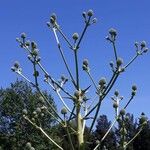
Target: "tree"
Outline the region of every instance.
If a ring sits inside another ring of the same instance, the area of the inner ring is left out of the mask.
[[[149,150],[150,146],[150,122],[149,120],[147,124],[145,124],[145,127],[144,125],[143,129],[139,135],[133,142],[133,144],[134,150]],[[143,121],[140,119],[139,123],[139,127]],[[139,131],[139,128],[136,129]],[[144,114],[144,113],[142,115],[146,116]]]
[[[106,115],[101,115],[97,120],[96,130],[95,130],[94,134],[95,138],[97,141],[97,142],[101,140],[109,128],[111,124],[110,120],[109,122]],[[117,143],[116,140],[115,132],[112,128],[111,131],[110,131],[108,136],[107,137],[101,144],[101,149],[105,146],[107,148],[112,150],[116,150],[117,147],[116,144]]]
[[[0,119],[1,124],[0,129],[0,145],[5,149],[13,150],[18,149],[16,150],[21,149],[26,146],[26,143],[30,142],[35,148],[39,150],[42,149],[49,149],[46,147],[50,147],[50,143],[43,138],[41,138],[41,133],[37,132],[37,131],[32,125],[27,123],[22,116],[24,114],[22,113],[32,116],[32,121],[33,119],[36,123],[36,119],[38,116],[38,122],[42,125],[44,130],[47,130],[51,135],[51,127],[55,124],[55,120],[53,118],[49,117],[46,113],[41,110],[46,105],[44,104],[42,99],[36,91],[32,90],[32,87],[27,84],[26,82],[17,80],[16,82],[11,84],[11,87],[5,89],[1,89],[0,92]],[[43,92],[45,96],[47,96],[49,101],[54,107],[56,109],[53,99],[47,92]]]
[[[58,118],[54,117],[60,124],[65,130],[69,140],[70,145],[70,149],[74,150],[75,149],[84,150],[85,146],[88,141],[85,137],[85,129],[87,121],[91,120],[90,124],[89,132],[89,136],[92,131],[100,110],[103,101],[110,91],[114,85],[117,79],[123,72],[127,70],[130,65],[140,56],[146,53],[148,50],[145,40],[140,43],[135,43],[136,52],[134,57],[126,64],[123,63],[123,59],[118,56],[118,53],[116,48],[117,32],[115,29],[111,28],[106,39],[112,45],[114,53],[114,61],[111,61],[110,64],[112,75],[107,83],[106,78],[102,77],[98,83],[94,81],[88,60],[86,59],[83,60],[82,68],[89,77],[94,87],[95,91],[92,95],[96,93],[96,97],[97,101],[93,98],[88,98],[88,91],[91,87],[91,85],[87,85],[83,87],[81,85],[78,57],[78,53],[80,49],[83,38],[89,26],[91,26],[97,22],[97,19],[93,17],[94,15],[93,11],[89,9],[89,11],[82,14],[85,24],[83,30],[81,34],[75,33],[72,36],[73,42],[71,42],[63,32],[60,27],[56,14],[52,14],[50,17],[50,20],[47,24],[49,29],[51,29],[54,34],[57,46],[63,61],[69,76],[70,86],[71,90],[65,88],[65,85],[68,80],[64,75],[59,82],[54,79],[48,72],[42,64],[37,45],[34,41],[28,41],[25,33],[22,33],[20,38],[16,38],[21,47],[27,51],[29,55],[28,56],[29,61],[31,62],[33,67],[34,77],[34,81],[32,81],[24,75],[21,68],[19,63],[15,62],[11,70],[21,76],[31,84],[43,98],[49,107],[49,110],[53,111]],[[43,73],[45,77],[44,81],[55,91],[63,105],[62,112],[61,110],[62,116],[60,113],[56,112],[52,105],[48,102],[46,97],[42,93],[38,82],[39,76]],[[125,110],[132,100],[136,94],[137,88],[134,84],[132,90],[131,96],[127,103],[124,107],[119,114],[119,103],[121,98],[116,90],[113,100],[114,100],[114,107],[116,111],[116,116],[112,124],[107,131],[100,142],[95,146],[94,150],[98,149],[101,144],[113,127],[117,120],[121,118],[121,121],[124,123]],[[60,37],[62,37],[68,46],[68,48],[72,50],[74,56],[75,72],[75,76],[72,70],[66,59],[66,58],[63,52],[63,47],[60,41]],[[51,141],[57,148],[63,150],[62,146],[45,132],[40,126],[32,121],[30,116],[27,113],[24,118]],[[125,150],[129,143],[126,143],[125,138],[124,131],[123,134],[120,147]],[[71,136],[72,132],[75,134],[78,144],[77,149],[73,143]],[[75,120],[75,126],[71,127],[70,121]],[[72,105],[66,103],[68,99],[71,101]],[[92,101],[93,106],[89,105]],[[126,127],[122,126],[123,130]]]

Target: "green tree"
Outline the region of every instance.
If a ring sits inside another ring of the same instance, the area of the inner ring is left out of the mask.
[[[32,90],[32,87],[25,82],[23,81],[18,81],[18,80],[14,83],[12,83],[10,87],[5,89],[1,89],[0,92],[0,125],[1,123],[0,130],[0,144],[4,149],[15,150],[23,149],[26,147],[26,143],[30,142],[32,146],[39,150],[47,149],[48,150],[51,144],[48,140],[46,140],[40,132],[30,124],[23,118],[23,114],[29,114],[32,118],[32,120],[39,123],[43,128],[45,130],[50,134],[52,133],[51,128],[55,123],[54,119],[48,115],[44,109],[46,105],[43,101],[43,100],[36,91]],[[47,96],[47,97],[49,101],[54,107],[56,109],[53,99],[48,93],[44,91],[44,95]]]

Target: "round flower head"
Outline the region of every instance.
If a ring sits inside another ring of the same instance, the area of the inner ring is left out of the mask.
[[[97,23],[97,18],[93,18],[92,23]]]
[[[118,58],[116,64],[117,62],[117,65],[118,67],[122,65],[123,63],[123,59],[122,58]]]
[[[115,29],[111,28],[109,31],[109,34],[112,36],[116,36],[117,35],[117,31]]]
[[[146,43],[147,42],[143,41],[141,43],[141,48],[142,48],[146,47]]]
[[[24,109],[22,110],[23,114],[27,115],[28,111],[27,113],[27,109]]]
[[[88,10],[87,15],[90,17],[94,15],[94,14],[93,10],[89,9],[91,10]]]
[[[41,113],[41,109],[38,107],[37,106],[36,111],[37,113]]]
[[[86,12],[83,12],[82,15],[85,19],[86,17]]]
[[[133,91],[136,91],[137,90],[137,86],[135,85],[133,85],[132,88]]]
[[[64,106],[61,110],[61,114],[66,115],[67,114],[67,110]]]
[[[125,109],[121,109],[120,112],[120,113],[122,116],[125,115],[126,111],[125,113]]]
[[[114,93],[115,96],[117,97],[119,94],[120,93],[116,90]]]
[[[74,33],[72,36],[73,39],[76,40],[80,37],[79,36],[78,33]]]
[[[30,41],[29,40],[25,42],[25,44],[26,46],[30,46]]]
[[[24,38],[22,39],[26,38],[26,34],[25,33],[21,33],[21,38]]]
[[[32,52],[32,55],[37,56],[39,52],[39,50],[38,49],[34,49]]]
[[[14,66],[14,67],[18,69],[20,66],[19,62],[17,61],[15,61]]]
[[[89,64],[87,59],[84,59],[83,61],[83,65],[88,66],[88,64]]]
[[[33,147],[31,147],[30,150],[35,150],[35,148]]]
[[[106,84],[106,78],[102,77],[99,82],[99,85],[103,85]]]
[[[31,42],[31,46],[33,49],[37,48],[37,44],[33,41]]]
[[[118,108],[118,106],[117,102],[114,102],[113,104],[113,108]]]
[[[52,13],[51,18],[55,19],[53,20],[56,21],[57,17],[55,13]]]
[[[27,142],[26,145],[27,148],[31,148],[32,147],[30,142]]]
[[[39,101],[43,103],[44,102],[45,102],[43,97],[41,95],[39,98]]]

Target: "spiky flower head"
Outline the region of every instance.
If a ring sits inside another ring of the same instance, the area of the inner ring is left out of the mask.
[[[101,86],[106,84],[106,78],[102,77],[99,82],[99,86],[100,84]]]
[[[117,35],[117,31],[113,28],[111,28],[110,30],[109,28],[109,33],[110,35],[115,37]]]
[[[93,18],[92,23],[97,23],[97,18]]]
[[[26,145],[27,148],[31,148],[32,147],[30,142],[27,142]]]
[[[37,113],[41,113],[41,108],[39,107],[37,107],[36,110]]]
[[[86,17],[86,12],[83,12],[82,15],[85,19]]]
[[[136,91],[137,90],[137,86],[135,85],[133,85],[132,88],[133,91]]]
[[[79,34],[78,33],[74,33],[72,36],[72,37],[75,41],[79,38]]]
[[[26,38],[26,34],[24,33],[25,32],[21,33],[21,38],[24,39]]]
[[[114,102],[113,104],[113,108],[115,108],[115,109],[119,107],[117,106],[119,106],[117,102]]]
[[[27,115],[28,111],[27,113],[27,109],[23,109],[22,112],[24,115]]]
[[[34,50],[35,49],[37,48],[37,44],[33,41],[31,42],[31,46]]]
[[[114,93],[115,96],[117,97],[119,94],[120,93],[116,90]]]
[[[118,58],[116,64],[117,62],[117,65],[118,67],[122,65],[123,63],[123,59],[122,58]]]
[[[14,62],[14,66],[17,70],[20,66],[20,65],[18,61],[16,61]]]
[[[61,114],[66,115],[67,114],[67,110],[64,106],[61,110]]]
[[[120,111],[120,115],[123,115],[121,116],[125,115],[126,112],[125,109],[121,109]]]
[[[146,43],[147,42],[143,41],[141,43],[141,48],[142,48],[146,47]]]
[[[83,65],[88,66],[89,64],[88,59],[84,59],[83,61]]]
[[[87,15],[90,17],[94,15],[94,14],[93,10],[89,9],[91,10],[88,10]]]

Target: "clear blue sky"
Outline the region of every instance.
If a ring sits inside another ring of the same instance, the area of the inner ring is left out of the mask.
[[[52,74],[54,78],[58,79],[62,73],[65,74],[66,72],[59,55],[52,32],[48,30],[46,23],[49,19],[51,13],[55,12],[58,17],[59,23],[64,31],[71,40],[72,33],[77,32],[81,33],[83,24],[82,12],[92,8],[98,20],[98,23],[90,27],[84,39],[79,53],[80,57],[79,61],[82,62],[83,58],[88,58],[89,60],[93,76],[98,81],[100,77],[105,76],[109,79],[111,71],[109,69],[109,63],[114,57],[111,45],[105,40],[108,31],[110,27],[116,28],[118,32],[117,45],[119,56],[123,58],[125,65],[135,53],[134,42],[144,40],[150,43],[150,8],[149,10],[150,0],[127,0],[123,1],[117,0],[81,0],[72,1],[70,0],[28,0],[1,0],[0,5],[0,61],[1,67],[0,86],[6,87],[16,80],[17,76],[10,71],[10,68],[15,60],[17,60],[21,63],[24,73],[29,77],[32,73],[32,68],[26,57],[26,53],[20,48],[15,40],[20,34],[22,32],[26,32],[29,38],[36,41],[38,43],[42,59],[42,63],[46,66],[47,70]],[[137,117],[143,110],[149,118],[150,114],[149,108],[150,104],[150,68],[149,70],[150,62],[150,54],[148,54],[143,57],[140,57],[118,80],[113,90],[118,89],[125,98],[130,96],[132,84],[136,83],[138,87],[138,93],[135,99],[131,104],[128,109],[129,112],[134,113]],[[103,106],[102,113],[108,114],[112,113],[112,102],[108,96]],[[89,84],[87,76],[82,71],[81,75],[81,79],[83,87]],[[65,53],[67,56],[68,61],[73,68],[72,57],[69,49],[65,49]],[[48,88],[43,83],[41,87]],[[113,95],[111,92],[109,96]]]

